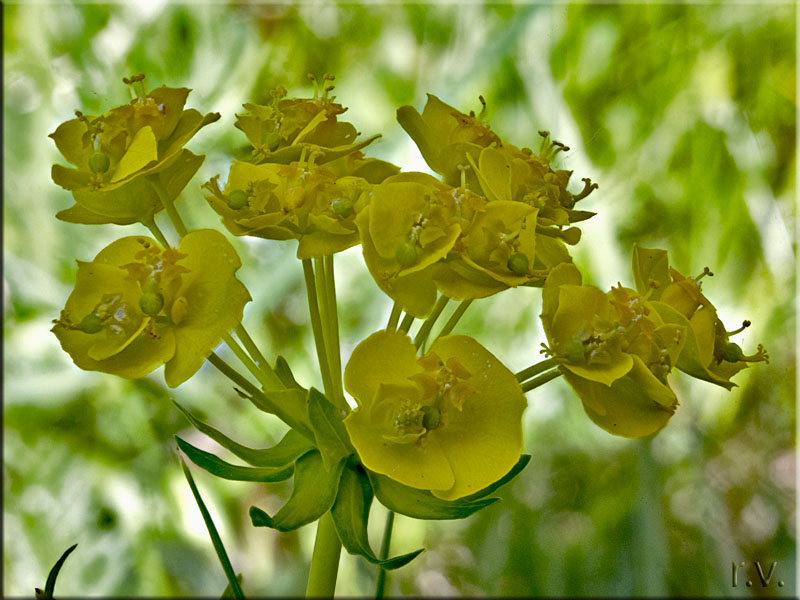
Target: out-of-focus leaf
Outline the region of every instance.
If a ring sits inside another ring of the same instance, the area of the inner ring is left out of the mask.
[[[259,482],[273,482],[285,480],[290,477],[293,471],[293,466],[277,468],[258,468],[233,465],[222,460],[210,453],[200,450],[175,435],[179,448],[198,466],[218,477],[229,480]]]

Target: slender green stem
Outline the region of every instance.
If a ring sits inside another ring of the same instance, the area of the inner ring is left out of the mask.
[[[435,339],[448,335],[453,329],[473,301],[473,299],[469,299],[461,302],[448,320],[443,328],[437,335]]]
[[[527,392],[547,383],[552,380],[561,376],[562,374],[559,369],[554,369],[528,381],[521,385],[523,392]]]
[[[338,400],[345,405],[342,377],[342,370],[340,348],[339,327],[338,310],[336,296],[334,265],[334,255],[326,255],[323,259],[324,272],[326,283],[326,301],[328,305],[328,328],[331,334],[327,339],[326,348],[330,354],[331,358],[330,368],[335,391]]]
[[[526,368],[515,374],[516,379],[520,382],[524,382],[534,376],[556,366],[558,363],[555,358],[549,358],[537,363],[536,363]]]
[[[334,595],[341,551],[341,543],[337,534],[331,513],[327,512],[318,522],[314,548],[306,593],[306,597],[325,597],[332,598]]]
[[[169,248],[170,245],[163,233],[158,227],[154,219],[150,218],[147,222],[142,222],[150,231],[161,245],[165,248]]]
[[[446,306],[450,299],[447,296],[441,295],[437,301],[431,313],[422,324],[416,335],[414,342],[415,346],[418,350],[423,346],[429,335],[436,321]]]
[[[181,238],[185,236],[188,232],[186,227],[175,206],[174,202],[167,192],[163,183],[157,174],[148,176],[148,179],[159,197],[166,212],[176,231]]]
[[[413,315],[406,313],[398,329],[403,332],[408,333],[409,330],[415,318]]]
[[[269,390],[274,389],[282,389],[285,387],[277,375],[258,348],[253,340],[245,329],[241,322],[234,330],[244,346],[246,350],[257,366],[272,383],[270,386],[265,385],[265,389]]]
[[[317,299],[318,298],[313,266],[311,259],[302,259],[312,330],[316,348],[324,390],[327,397],[332,397],[331,392],[333,388],[328,363],[322,324],[319,307]]]
[[[261,393],[259,389],[220,357],[216,354],[212,352],[207,360],[234,383],[244,391],[252,395],[258,395]]]
[[[395,330],[397,327],[402,309],[399,304],[395,302],[392,309],[388,323],[386,329],[389,331]]]
[[[264,370],[259,368],[245,351],[230,334],[226,334],[222,339],[230,348],[242,363],[259,382],[265,389],[274,389],[277,378],[272,372],[274,379],[269,376]]]
[[[395,514],[391,509],[387,514],[379,557],[382,561],[388,558]],[[375,598],[378,599],[383,598],[385,590],[388,572],[380,566],[377,578]]]

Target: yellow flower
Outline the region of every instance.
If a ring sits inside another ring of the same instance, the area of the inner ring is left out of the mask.
[[[411,487],[428,490],[438,497],[448,500],[460,498],[478,491],[503,477],[519,460],[522,447],[521,418],[526,402],[516,378],[500,361],[474,340],[465,336],[449,336],[438,339],[424,357],[418,358],[410,337],[399,331],[380,331],[370,336],[356,347],[345,370],[345,387],[359,405],[345,420],[347,431],[363,463],[367,468]]]
[[[665,322],[675,324],[685,328],[687,333],[685,346],[674,366],[692,376],[723,387],[729,390],[737,385],[729,379],[753,362],[769,362],[769,355],[760,343],[755,354],[746,356],[739,345],[730,341],[730,336],[737,334],[750,325],[750,321],[744,321],[742,327],[734,331],[727,331],[714,306],[702,292],[701,278],[714,275],[707,267],[695,278],[686,277],[668,265],[667,251],[634,246],[633,271],[639,292],[647,296],[651,304]]]
[[[141,75],[126,83],[141,83],[142,93],[129,104],[118,107],[99,117],[88,116],[76,111],[77,118],[64,122],[50,136],[63,156],[74,168],[53,165],[51,174],[54,182],[73,193],[77,206],[58,215],[65,220],[84,223],[128,223],[147,220],[162,207],[158,195],[141,176],[162,175],[162,180],[171,181],[176,196],[202,163],[202,157],[195,156],[182,148],[199,129],[219,119],[219,113],[202,114],[195,110],[183,108],[190,89],[161,87],[145,93]]]
[[[565,378],[579,396],[587,414],[596,424],[613,434],[632,438],[650,435],[663,427],[675,411],[678,403],[665,378],[677,360],[684,343],[685,327],[664,322],[639,294],[621,286],[613,288],[607,294],[594,287],[581,285],[581,275],[573,265],[565,263],[553,268],[543,288],[543,308],[541,316],[550,347],[549,351],[559,362]]]
[[[354,220],[367,201],[370,184],[358,177],[344,177],[337,179],[334,172],[326,168],[315,166],[313,155],[310,160],[287,165],[270,163],[256,165],[246,162],[234,161],[224,191],[220,190],[216,177],[202,186],[211,192],[206,198],[231,233],[278,240],[297,239],[299,243],[297,257],[303,259],[335,253],[357,244],[360,240]]]
[[[191,377],[222,339],[241,319],[244,305],[252,298],[233,273],[242,265],[234,249],[222,234],[214,230],[198,230],[185,235],[177,248],[162,248],[152,239],[141,236],[125,237],[114,242],[102,250],[92,262],[79,262],[75,287],[52,331],[79,368],[113,374],[132,379],[142,377],[166,362],[165,378],[169,387],[176,387]]]

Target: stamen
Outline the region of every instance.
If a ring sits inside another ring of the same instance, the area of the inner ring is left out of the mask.
[[[546,130],[541,130],[537,133],[543,138],[540,146],[538,154],[542,157],[550,144],[549,139],[550,132]]]
[[[460,189],[463,192],[466,188],[466,171],[471,168],[469,165],[462,165],[461,164],[457,165],[458,170],[459,168],[461,178]]]
[[[309,80],[313,83],[314,87],[313,99],[316,99],[319,95],[319,86],[315,76],[311,73],[308,73],[307,76]]]
[[[705,266],[707,267],[704,267],[704,271],[696,277],[694,279],[695,282],[699,282],[700,280],[701,279],[707,275],[713,277],[714,273],[710,271],[709,267]]]
[[[725,333],[729,336],[735,335],[743,331],[751,325],[751,322],[748,320],[744,320],[741,327],[733,331],[727,332]]]
[[[482,106],[481,112],[479,113],[478,118],[478,119],[483,120],[486,110],[487,107],[486,102],[483,96],[479,94],[479,100]]]
[[[581,178],[584,183],[584,188],[577,195],[573,195],[573,201],[577,202],[578,201],[586,197],[594,190],[599,188],[599,185],[596,183],[592,183],[590,178]]]

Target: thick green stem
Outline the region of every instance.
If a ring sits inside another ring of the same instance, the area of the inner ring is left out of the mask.
[[[415,347],[419,350],[425,343],[430,333],[433,326],[449,301],[447,296],[441,295],[437,301],[431,313],[423,323],[418,331],[414,341]]]
[[[548,370],[558,364],[558,361],[554,358],[549,358],[538,363],[532,365],[515,374],[515,376],[518,382],[523,382],[538,374]]]
[[[341,543],[337,534],[331,513],[329,512],[318,520],[315,542],[306,593],[306,597],[326,597],[330,598],[334,596],[341,550]]]
[[[316,348],[324,390],[327,397],[332,399],[332,394],[333,386],[330,373],[324,338],[324,331],[321,319],[318,301],[318,293],[315,281],[315,277],[311,259],[302,259],[312,330]]]
[[[163,233],[158,227],[155,222],[155,220],[151,218],[151,219],[143,223],[149,230],[154,236],[157,240],[165,249],[170,247],[170,245]]]
[[[395,513],[390,510],[387,514],[379,557],[382,561],[388,558],[389,553]],[[380,566],[377,578],[375,598],[378,599],[383,598],[385,590],[388,572]]]
[[[413,315],[406,313],[398,329],[403,332],[408,333],[409,330],[415,318]]]
[[[461,302],[448,320],[443,328],[437,335],[436,339],[450,334],[450,333],[473,301],[472,298]]]
[[[175,206],[174,202],[167,192],[164,185],[157,174],[148,176],[148,179],[156,192],[164,207],[166,212],[176,231],[181,238],[185,236],[188,232],[186,227]]]
[[[547,383],[552,380],[561,376],[562,374],[559,369],[554,369],[528,381],[521,385],[523,392],[527,392]]]

